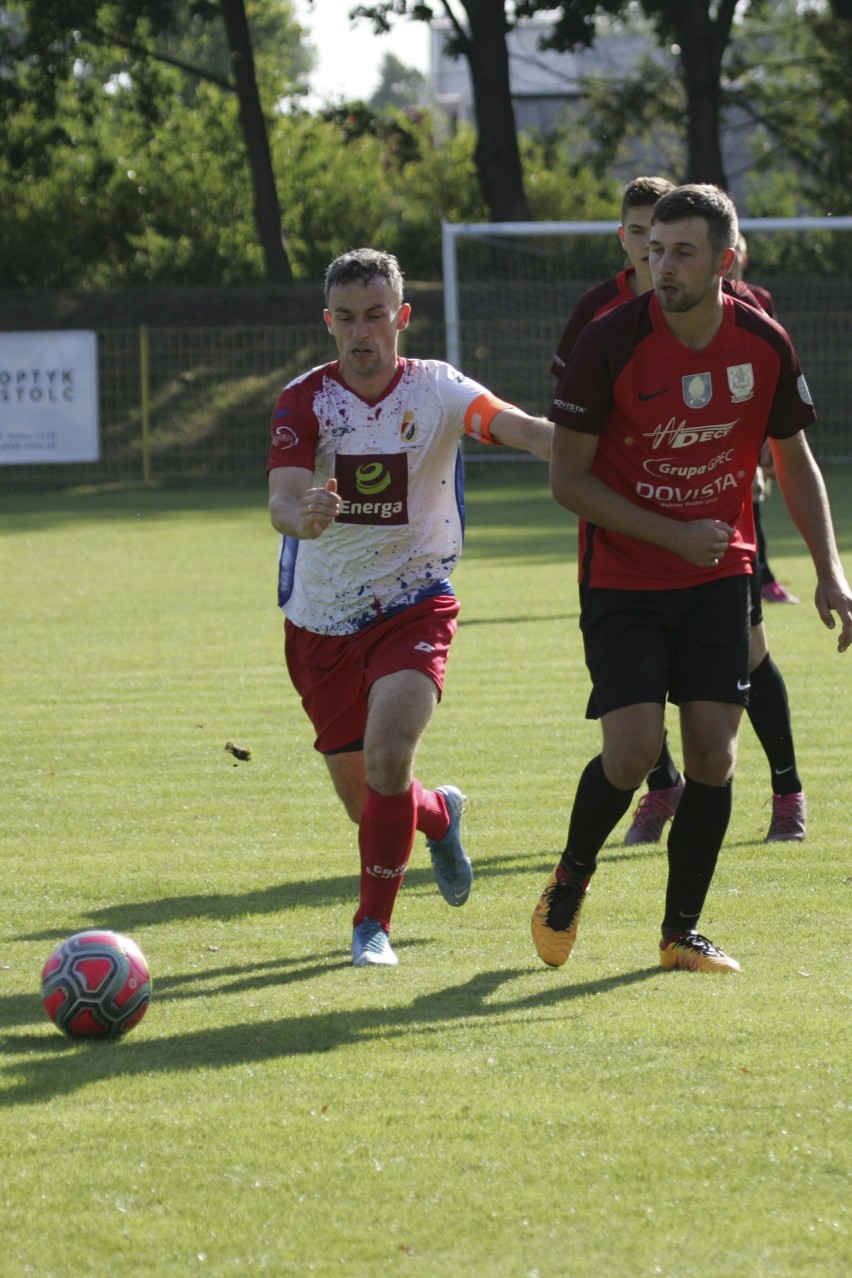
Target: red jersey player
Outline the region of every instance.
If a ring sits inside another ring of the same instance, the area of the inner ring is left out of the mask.
[[[762,610],[762,580],[755,575],[751,579],[750,683],[748,716],[769,763],[773,810],[766,841],[803,840],[806,833],[807,808],[796,760],[791,714],[785,681],[768,648]],[[618,234],[630,264],[614,278],[586,291],[565,327],[550,370],[559,379],[578,337],[588,323],[652,287],[648,258],[651,221],[656,200],[673,189],[674,184],[658,176],[636,177],[624,187]],[[648,788],[639,801],[623,840],[629,845],[659,842],[666,824],[673,816],[683,791],[684,780],[669,750],[665,731],[660,754],[647,778]],[[739,234],[736,249],[737,255],[727,278],[722,281],[723,291],[736,295],[774,316],[771,294],[743,283],[740,250],[745,238]],[[759,561],[762,529],[759,504],[752,502]]]
[[[735,207],[718,187],[694,185],[674,189],[654,205],[649,258],[654,290],[586,326],[575,346],[550,412],[555,425],[550,482],[556,501],[580,517],[581,630],[593,688],[593,716],[600,717],[604,746],[580,776],[566,846],[533,913],[532,933],[539,956],[552,967],[565,963],[575,943],[581,908],[600,850],[659,752],[667,699],[679,706],[686,782],[668,840],[669,869],[659,954],[662,967],[713,972],[737,972],[739,964],[696,930],[729,820],[736,737],[749,686],[749,580],[755,549],[750,492],[764,437],[769,436],[781,491],[816,565],[816,610],[829,629],[840,619],[839,652],[852,644],[852,595],[839,559],[824,482],[804,436],[816,416],[794,350],[783,328],[750,305],[721,290],[733,259],[737,230]]]

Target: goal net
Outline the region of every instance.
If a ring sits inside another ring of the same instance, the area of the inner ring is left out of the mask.
[[[502,397],[534,413],[547,414],[556,384],[548,370],[563,327],[585,290],[618,272],[626,263],[612,221],[539,223],[443,224],[444,303],[448,361]],[[820,418],[808,437],[820,464],[852,464],[852,379],[849,360],[852,347],[852,217],[741,220],[740,226],[748,241],[749,267],[745,279],[771,290],[777,318],[791,335]],[[469,456],[496,461],[507,454],[466,441]]]

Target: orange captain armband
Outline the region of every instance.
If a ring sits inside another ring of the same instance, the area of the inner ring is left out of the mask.
[[[486,444],[493,444],[499,446],[500,441],[493,439],[490,433],[490,425],[496,415],[505,410],[513,410],[516,406],[500,399],[488,392],[484,392],[475,398],[465,411],[464,420],[464,427],[466,433]]]

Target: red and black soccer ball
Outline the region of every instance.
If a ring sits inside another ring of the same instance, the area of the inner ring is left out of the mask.
[[[152,986],[148,964],[141,950],[130,938],[108,930],[90,930],[76,933],[59,944],[45,962],[41,980],[41,1001],[48,1016],[62,1032],[74,1039],[116,1038],[128,1032],[141,1021],[151,1000]]]

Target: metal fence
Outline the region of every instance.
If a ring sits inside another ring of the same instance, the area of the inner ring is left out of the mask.
[[[89,463],[0,465],[0,490],[26,486],[164,482],[222,478],[249,479],[263,477],[269,445],[269,425],[273,403],[284,384],[300,373],[335,356],[333,345],[322,323],[310,325],[218,327],[142,327],[131,329],[110,329],[98,332],[100,424],[100,460]],[[421,322],[416,340],[407,339],[407,354],[443,354],[442,325]]]
[[[555,347],[554,329],[561,333],[561,323],[554,324],[554,316],[568,316],[585,290],[597,281],[572,281],[570,288],[549,281],[495,284],[472,281],[464,291],[457,359],[464,371],[506,399],[521,405],[528,411],[547,413],[556,384],[547,372]],[[803,280],[798,278],[768,280],[781,322],[791,336],[818,413],[818,420],[807,436],[820,464],[852,465],[852,279]]]
[[[335,351],[323,324],[189,327],[146,326],[98,332],[101,455],[97,463],[0,465],[0,492],[26,487],[181,482],[207,479],[262,480],[268,451],[270,411],[283,384],[302,372],[333,357]],[[773,284],[814,392],[821,420],[812,440],[821,462],[852,463],[852,379],[849,374],[852,284],[836,281],[815,286],[805,305]],[[503,329],[470,339],[464,370],[530,411],[545,412],[553,384],[546,372],[561,319],[566,299],[535,307],[538,326],[515,305],[506,306],[507,292],[493,304],[503,324],[515,325],[508,336]],[[444,357],[444,323],[420,318],[404,335],[404,352],[412,356]],[[501,451],[472,447],[469,454],[494,460]],[[525,381],[511,374],[516,364],[522,365]],[[477,336],[476,322],[470,320],[470,333]]]

